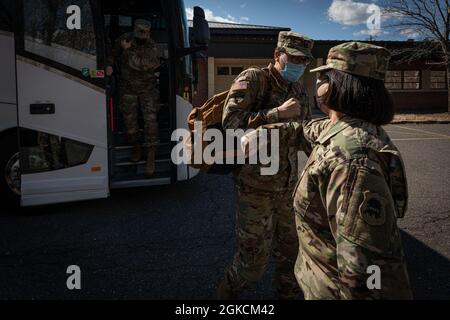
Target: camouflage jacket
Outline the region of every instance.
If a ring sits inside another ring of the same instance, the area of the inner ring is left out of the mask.
[[[116,61],[120,67],[120,74],[121,72],[120,83],[121,87],[128,91],[138,88],[147,88],[156,84],[157,80],[155,75],[155,71],[160,65],[156,44],[153,40],[149,40],[142,46],[137,45],[136,40],[133,38],[132,33],[127,33],[118,38],[112,50],[112,54],[108,59],[108,64],[111,65]],[[131,40],[131,47],[126,50],[121,48],[121,41],[125,39]]]
[[[290,84],[284,80],[271,63],[267,68],[262,69],[254,68],[247,69],[236,78],[225,103],[223,114],[223,129],[255,129],[262,125],[279,122],[277,108],[290,98],[296,98],[302,104],[304,112],[300,119],[291,119],[298,120],[311,119],[311,112],[307,95],[303,85],[299,82]],[[235,182],[245,184],[261,190],[272,191],[285,191],[293,188],[297,180],[298,164],[296,151],[291,147],[282,146],[280,150],[279,159],[280,164],[278,174],[270,176],[261,176],[259,165],[244,165],[234,173]]]
[[[400,235],[396,219],[405,215],[408,197],[406,176],[402,159],[399,152],[383,129],[363,121],[346,116],[333,125],[329,119],[321,119],[308,122],[286,124],[283,128],[282,138],[304,150],[312,147],[313,150],[294,192],[294,203],[301,250],[295,271],[306,297],[310,299],[402,299],[411,297]],[[381,268],[381,290],[369,290],[367,286],[367,267],[375,265]]]

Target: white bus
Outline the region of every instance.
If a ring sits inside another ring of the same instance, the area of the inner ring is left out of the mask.
[[[110,189],[169,184],[193,178],[198,173],[185,165],[175,166],[170,156],[174,142],[170,142],[172,130],[186,127],[186,117],[193,107],[191,103],[195,73],[192,55],[205,49],[209,38],[209,28],[201,8],[195,7],[193,47],[189,40],[189,29],[183,0],[155,0],[143,1],[120,0],[0,0],[0,197],[17,205],[30,206],[109,197]],[[157,43],[162,63],[159,73],[161,111],[159,115],[160,141],[158,148],[155,175],[149,178],[144,175],[145,162],[129,163],[131,147],[125,138],[121,115],[117,107],[117,89],[112,78],[105,77],[106,59],[112,43],[123,33],[132,31],[135,19],[148,19],[152,24],[152,37]],[[67,22],[73,12],[67,9],[74,4],[80,9],[81,29],[69,29]]]

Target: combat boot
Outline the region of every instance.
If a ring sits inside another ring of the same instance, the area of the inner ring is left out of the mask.
[[[155,148],[150,148],[148,152],[148,154],[146,166],[145,171],[145,175],[150,176],[152,176],[155,172]]]
[[[142,159],[143,153],[142,146],[138,144],[136,144],[133,146],[132,153],[130,160],[132,162],[138,162]]]

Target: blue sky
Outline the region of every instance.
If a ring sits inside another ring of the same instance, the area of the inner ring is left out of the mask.
[[[420,36],[413,30],[405,30],[401,33],[391,31],[382,27],[386,22],[383,15],[380,21],[380,28],[368,28],[366,20],[375,13],[373,6],[380,2],[375,0],[245,0],[185,0],[185,4],[188,9],[188,16],[194,6],[200,6],[206,10],[207,18],[211,20],[240,23],[288,27],[294,31],[302,33],[315,39],[326,40],[367,40],[370,34],[375,35],[377,40],[405,40],[409,38],[416,38]]]

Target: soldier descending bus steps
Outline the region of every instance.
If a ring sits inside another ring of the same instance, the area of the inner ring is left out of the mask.
[[[138,110],[141,110],[144,122],[144,146],[147,147],[148,154],[145,172],[147,176],[153,175],[155,171],[155,159],[156,147],[159,142],[158,133],[158,124],[157,117],[159,110],[159,91],[157,77],[154,72],[160,65],[155,42],[150,38],[151,26],[150,22],[139,18],[135,23],[134,32],[125,34],[118,38],[112,51],[112,54],[108,62],[107,75],[110,76],[113,71],[111,66],[118,61],[122,69],[119,83],[120,97],[120,109],[123,115],[127,136],[129,143],[133,145],[133,149],[131,159],[132,162],[139,162],[143,156],[143,149],[139,142],[139,137]]]

